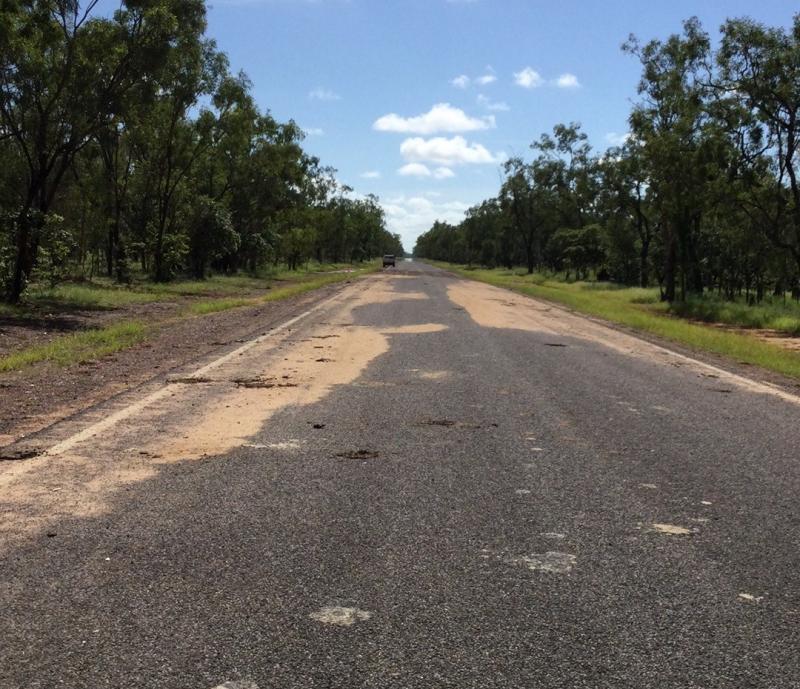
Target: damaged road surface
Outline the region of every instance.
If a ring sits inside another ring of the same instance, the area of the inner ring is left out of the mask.
[[[454,277],[423,264],[403,263],[400,268],[354,282],[264,335],[49,429],[37,455],[23,453],[0,466],[0,688],[373,688],[604,687],[659,688],[800,687],[800,528],[799,399],[782,389],[722,370],[540,302]]]

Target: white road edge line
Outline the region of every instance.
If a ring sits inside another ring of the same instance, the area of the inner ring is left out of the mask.
[[[663,351],[681,360],[692,363],[718,375],[720,380],[727,380],[748,391],[777,397],[789,402],[800,405],[800,396],[785,391],[775,384],[758,380],[734,373],[659,345],[654,345]],[[645,338],[638,338],[647,343]]]
[[[110,428],[144,409],[163,398],[172,390],[167,382],[163,387],[126,407],[93,424],[60,442],[45,451],[42,455],[49,456],[59,455],[69,451],[78,444],[87,440]],[[194,371],[187,376],[189,378],[202,376],[226,363],[311,315],[340,298],[343,292],[339,292],[306,311],[275,327],[270,331],[247,342],[240,347]]]
[[[664,345],[650,341],[643,335],[618,327],[613,322],[605,321],[597,317],[571,310],[560,305],[545,300],[530,296],[505,288],[488,285],[500,291],[510,293],[535,303],[563,313],[569,316],[587,320],[601,327],[627,336],[653,347],[656,351],[689,363],[718,375],[720,380],[724,379],[750,392],[773,396],[800,406],[800,396],[786,391],[777,385],[769,382],[759,381],[724,369],[690,356],[678,352]],[[468,282],[478,282],[467,278],[458,278]],[[591,338],[579,338],[592,342]]]

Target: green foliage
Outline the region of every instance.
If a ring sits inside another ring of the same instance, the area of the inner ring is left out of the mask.
[[[302,150],[303,131],[294,122],[280,123],[257,107],[247,75],[230,73],[228,59],[206,35],[206,9],[203,0],[156,0],[144,4],[128,0],[111,16],[102,16],[94,4],[11,0],[0,14],[0,119],[3,123],[0,150],[0,278],[5,299],[17,303],[29,284],[55,284],[68,275],[95,277],[100,274],[126,284],[143,272],[161,285],[187,274],[198,278],[246,270],[255,275],[283,261],[295,267],[310,261],[363,261],[388,251],[403,254],[399,239],[387,232],[378,198],[355,199],[335,178],[336,172]],[[58,227],[45,218],[63,218]]]
[[[51,288],[54,287],[68,276],[70,267],[69,260],[74,248],[74,240],[71,232],[64,227],[64,218],[52,213],[46,216],[41,233],[41,240],[39,262],[39,277],[47,282]]]
[[[745,18],[726,22],[718,50],[695,17],[684,22],[681,33],[643,43],[632,36],[622,48],[640,62],[639,98],[629,115],[630,132],[622,142],[599,155],[593,152],[578,124],[560,124],[534,142],[532,161],[517,157],[507,160],[498,196],[470,209],[458,225],[437,222],[417,240],[415,255],[436,260],[488,266],[524,266],[530,275],[536,271],[563,272],[576,279],[593,274],[621,284],[646,287],[658,283],[660,298],[669,303],[696,302],[695,297],[714,292],[728,301],[763,302],[770,294],[800,298],[800,168],[798,164],[800,132],[800,15],[795,15],[791,29],[765,27]]]
[[[18,370],[37,363],[46,361],[61,366],[84,362],[110,354],[128,347],[144,339],[147,331],[143,324],[136,322],[121,322],[102,329],[85,331],[58,337],[44,344],[27,348],[21,351],[0,357],[0,372]]]

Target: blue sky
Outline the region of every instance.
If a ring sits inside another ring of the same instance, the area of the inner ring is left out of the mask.
[[[500,162],[505,155],[528,155],[530,143],[559,122],[580,121],[595,148],[602,149],[627,130],[626,120],[635,97],[639,71],[636,60],[619,49],[630,32],[645,40],[680,31],[682,20],[696,14],[713,36],[726,17],[749,16],[771,25],[788,25],[796,8],[786,0],[688,2],[684,0],[563,0],[556,2],[513,0],[211,0],[208,33],[229,56],[233,70],[244,70],[252,80],[258,104],[281,120],[293,119],[310,133],[305,148],[339,170],[338,178],[360,194],[377,193],[386,211],[389,227],[402,236],[406,249],[412,250],[415,238],[438,218],[457,223],[467,207],[496,193],[501,179]]]

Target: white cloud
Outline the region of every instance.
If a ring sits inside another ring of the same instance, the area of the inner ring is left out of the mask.
[[[341,96],[330,90],[320,87],[309,92],[308,96],[311,100],[330,101],[334,101],[341,100]]]
[[[431,170],[427,165],[420,163],[408,163],[399,169],[398,172],[401,176],[430,177],[439,180],[447,179],[455,177],[455,173],[450,168],[442,166]]]
[[[387,229],[391,232],[400,234],[403,240],[404,246],[408,251],[412,250],[418,236],[429,229],[436,220],[456,224],[462,220],[469,205],[459,201],[436,202],[430,198],[437,198],[433,193],[426,193],[425,196],[416,196],[410,197],[402,196],[383,200],[381,204],[386,214]]]
[[[456,133],[490,129],[496,126],[495,118],[491,116],[480,118],[469,117],[463,110],[453,107],[447,103],[441,103],[433,106],[429,112],[415,117],[405,118],[393,113],[384,116],[375,121],[372,129],[385,132],[410,133],[428,135],[441,132],[448,133]]]
[[[493,112],[506,112],[510,110],[509,105],[503,101],[496,102],[482,94],[479,94],[477,100],[478,104]]]
[[[475,80],[478,85],[485,86],[491,84],[497,81],[497,77],[493,74],[486,74],[479,77]]]
[[[545,82],[541,76],[537,71],[530,67],[526,67],[518,72],[514,73],[514,79],[516,84],[521,87],[529,89],[535,88],[540,86]]]
[[[621,146],[625,144],[631,136],[630,133],[620,134],[614,132],[610,132],[605,135],[605,139],[608,144],[615,146]]]
[[[442,166],[435,169],[433,173],[434,178],[440,180],[452,178],[456,176],[454,172],[450,168]]]
[[[310,127],[312,128],[305,128],[304,131],[307,136],[324,136],[324,130],[320,128],[316,128]]]
[[[560,75],[556,81],[556,85],[560,88],[565,89],[573,89],[578,88],[581,86],[578,79],[574,74],[569,73],[565,73]]]
[[[466,89],[470,84],[470,78],[466,75],[463,74],[451,80],[451,85],[461,89]]]
[[[402,176],[430,177],[432,174],[430,169],[426,165],[419,163],[409,163],[398,169],[398,174]]]
[[[475,143],[469,144],[461,135],[451,138],[439,137],[428,139],[418,137],[406,139],[401,145],[400,152],[406,160],[413,163],[431,163],[448,167],[466,164],[495,164],[501,162],[504,158],[503,154],[494,155],[482,145]]]
[[[366,171],[359,176],[364,179],[380,179],[382,175],[379,171],[373,171]]]

